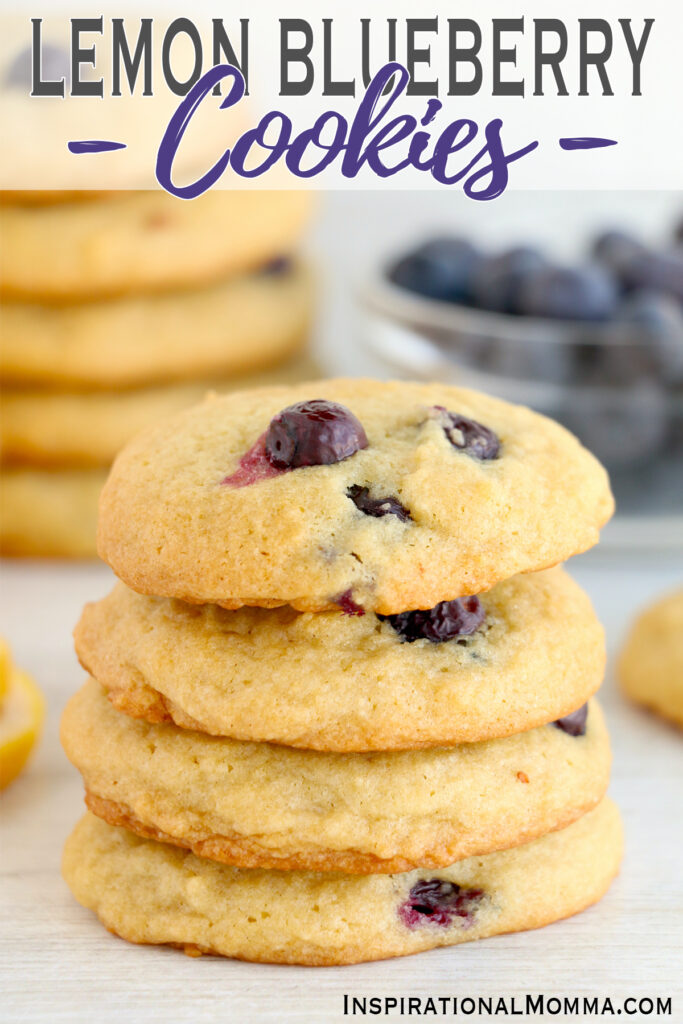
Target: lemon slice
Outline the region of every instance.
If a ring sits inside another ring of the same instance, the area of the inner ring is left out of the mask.
[[[4,789],[17,777],[23,768],[41,732],[45,709],[42,694],[29,675],[14,667],[9,673],[8,686],[0,711],[0,789]]]
[[[0,706],[9,688],[9,682],[11,671],[11,658],[8,645],[4,639],[0,636]]]

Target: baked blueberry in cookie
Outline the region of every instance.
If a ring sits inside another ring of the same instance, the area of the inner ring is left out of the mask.
[[[442,927],[449,927],[457,918],[462,927],[471,927],[476,910],[484,895],[482,889],[464,889],[454,883],[438,878],[420,880],[411,888],[407,900],[399,907],[399,914],[403,923],[410,928],[416,928],[429,922]]]
[[[456,448],[475,458],[482,460],[494,459],[498,457],[500,449],[500,442],[496,434],[489,428],[476,421],[457,413],[453,413],[441,406],[435,406],[433,412],[434,417],[440,422],[449,441]]]
[[[294,266],[294,262],[291,256],[287,255],[281,255],[270,260],[261,267],[260,273],[267,276],[279,277],[291,272]]]
[[[276,476],[291,469],[306,466],[332,464],[343,460],[367,446],[367,437],[361,423],[348,409],[336,403],[323,400],[310,400],[286,408],[272,419],[268,429],[241,458],[237,470],[220,481],[224,486],[243,487]]]
[[[473,634],[482,624],[485,618],[485,611],[477,596],[468,596],[450,601],[441,602],[430,610],[415,610],[384,616],[378,614],[379,619],[388,621],[400,636],[402,641],[411,643],[419,639],[426,639],[433,643],[441,643],[455,638]]]
[[[553,725],[572,736],[580,736],[585,735],[588,710],[588,705],[586,703],[575,711],[555,721]]]
[[[363,616],[366,610],[360,605],[354,601],[353,596],[352,589],[350,588],[336,598],[336,603],[340,607],[344,614],[351,616]]]
[[[265,448],[268,459],[278,469],[331,464],[342,461],[368,445],[366,433],[360,421],[345,406],[319,398],[295,404],[285,409],[272,419],[265,437]]]
[[[374,498],[370,495],[369,488],[358,485],[352,485],[347,491],[348,496],[360,511],[367,515],[378,518],[390,515],[395,516],[404,522],[412,519],[410,512],[402,505],[398,499],[390,496]]]
[[[613,507],[606,472],[563,428],[527,409],[451,386],[353,379],[247,391],[214,397],[138,436],[118,457],[101,500],[98,530],[100,553],[131,588],[223,607],[290,605],[300,611],[339,610],[337,598],[348,590],[367,613],[395,614],[490,590],[499,580],[552,565],[594,544]],[[354,507],[354,498],[369,508],[366,497],[378,500],[388,514],[381,520]],[[386,499],[396,499],[412,519],[403,523]]]

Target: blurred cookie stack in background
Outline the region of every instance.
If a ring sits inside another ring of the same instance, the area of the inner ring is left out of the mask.
[[[198,401],[207,391],[299,380],[315,376],[314,364],[305,354],[312,314],[312,283],[308,270],[294,255],[310,211],[310,195],[297,191],[211,192],[188,203],[162,191],[56,192],[5,193],[0,208],[1,385],[2,520],[0,545],[3,555],[94,557],[97,499],[113,457],[131,435],[158,418]]]

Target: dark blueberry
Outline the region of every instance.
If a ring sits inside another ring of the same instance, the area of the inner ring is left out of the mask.
[[[390,514],[405,522],[413,518],[410,513],[395,497],[372,498],[369,493],[369,488],[358,485],[352,485],[347,491],[347,495],[361,512],[369,516],[381,518]]]
[[[642,290],[631,293],[624,301],[617,312],[616,320],[636,330],[643,342],[651,345],[656,358],[656,365],[663,379],[670,381],[683,380],[683,308],[673,297],[653,291]]]
[[[475,269],[472,280],[472,300],[479,308],[500,313],[518,313],[518,293],[522,282],[529,274],[539,270],[546,265],[545,257],[537,250],[528,246],[518,246],[501,254],[484,258]]]
[[[597,236],[593,242],[592,253],[596,260],[608,267],[619,279],[623,269],[634,259],[648,250],[635,236],[618,229],[610,229]]]
[[[445,236],[432,239],[403,257],[390,268],[388,274],[390,280],[400,287],[426,297],[449,302],[469,302],[472,275],[481,257],[475,247],[467,240],[459,237]]]
[[[65,90],[69,88],[71,72],[70,54],[65,48],[45,42],[42,47],[41,60],[41,76],[44,81],[58,81],[63,78],[65,83]],[[4,79],[5,86],[23,89],[28,95],[32,88],[32,47],[29,46],[18,53],[7,69]]]
[[[444,927],[451,925],[455,918],[463,927],[469,927],[473,922],[474,914],[484,895],[484,891],[480,889],[464,889],[454,883],[436,878],[427,880],[420,880],[410,889],[408,897],[399,908],[399,914],[405,926],[413,928],[431,923]]]
[[[282,276],[291,272],[293,265],[293,261],[291,257],[286,255],[281,255],[271,260],[261,267],[261,273],[268,276]]]
[[[589,705],[585,704],[575,711],[555,721],[553,725],[570,735],[575,737],[584,735],[586,731],[586,724]]]
[[[369,444],[363,427],[357,418],[346,407],[326,400],[318,399],[295,404],[285,409],[272,419],[266,434],[265,446],[267,455],[272,465],[279,469],[331,464],[344,460]]]
[[[615,280],[611,274],[598,265],[574,268],[547,267],[526,276],[521,283],[518,298],[518,309],[522,315],[566,320],[601,321],[609,319],[617,308],[618,290]]]
[[[683,303],[683,252],[679,250],[671,250],[663,252],[644,252],[636,256],[625,265],[621,272],[621,279],[625,290],[647,289],[665,293]]]
[[[483,460],[489,460],[497,458],[500,450],[500,442],[496,434],[489,428],[460,414],[451,412],[440,406],[435,406],[432,414],[440,423],[450,443],[456,448],[464,452],[469,456]]]
[[[411,643],[420,639],[425,639],[433,643],[445,642],[455,638],[472,634],[483,624],[486,613],[477,596],[468,596],[450,601],[445,601],[428,610],[417,610],[387,615],[378,615],[379,619],[388,621],[404,642]]]
[[[365,613],[365,609],[354,601],[352,594],[352,590],[348,589],[335,599],[335,603],[339,605],[344,614],[351,616],[363,616]]]

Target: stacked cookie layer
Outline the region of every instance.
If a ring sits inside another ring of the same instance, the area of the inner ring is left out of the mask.
[[[66,845],[63,872],[76,897],[121,937],[255,960],[320,964],[376,959],[538,926],[583,909],[603,894],[618,868],[622,843],[618,813],[605,797],[610,765],[609,742],[595,694],[605,669],[603,633],[586,596],[556,563],[593,544],[612,507],[607,478],[597,462],[561,427],[527,410],[453,387],[334,381],[240,393],[211,400],[142,434],[119,455],[102,496],[99,547],[122,581],[106,599],[86,608],[75,634],[79,658],[92,677],[67,706],[61,731],[65,750],[84,778],[89,811]]]
[[[0,377],[4,390],[1,434],[3,511],[0,547],[7,554],[94,556],[97,498],[117,450],[142,427],[198,401],[209,390],[294,381],[311,375],[311,364],[302,356],[310,321],[312,301],[310,274],[292,255],[308,215],[309,197],[298,192],[214,193],[187,203],[160,192],[12,194],[0,207],[0,286],[2,330]]]

